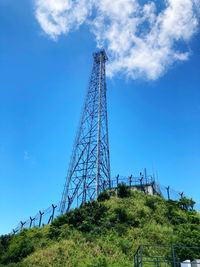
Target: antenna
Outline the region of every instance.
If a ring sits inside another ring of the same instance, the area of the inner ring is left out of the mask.
[[[70,164],[63,191],[60,207],[60,213],[62,214],[67,211],[72,207],[78,206],[86,201],[90,201],[98,197],[98,194],[105,188],[110,188],[110,160],[109,151],[108,132],[107,109],[106,83],[105,64],[108,59],[104,50],[102,50],[93,54],[93,66],[88,89],[77,135],[75,141]],[[75,202],[75,197],[76,199],[76,205]]]

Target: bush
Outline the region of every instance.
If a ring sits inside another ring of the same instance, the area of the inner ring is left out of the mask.
[[[102,191],[104,192],[101,192],[98,196],[97,200],[100,202],[102,202],[106,200],[109,200],[110,198],[110,196],[107,191]]]
[[[154,212],[156,208],[156,203],[159,201],[155,198],[150,197],[149,199],[149,196],[146,200],[145,205],[152,209]]]
[[[187,199],[186,197],[182,197],[179,201],[179,206],[184,210],[193,210],[195,203],[192,199]]]
[[[115,218],[115,222],[126,223],[130,225],[134,225],[136,223],[137,225],[139,221],[137,217],[136,219],[132,214],[128,212],[126,208],[122,207],[118,207],[114,209]]]
[[[8,248],[9,244],[11,240],[11,237],[8,235],[3,235],[1,236],[0,237],[0,264],[1,262],[1,255],[3,255]]]
[[[19,262],[24,258],[34,252],[34,247],[32,243],[30,242],[26,236],[25,237],[21,236],[18,236],[13,244],[10,245],[6,253],[2,256],[1,262],[4,264],[8,264],[12,262],[16,262],[15,263]]]
[[[131,195],[131,191],[130,190],[126,185],[122,183],[123,184],[119,184],[118,187],[118,197],[123,198],[129,197]]]
[[[118,220],[119,220],[120,223],[123,223],[128,222],[128,215],[126,209],[122,208],[123,207],[119,207],[114,210],[114,211],[116,215]]]
[[[94,226],[97,226],[101,224],[101,221],[104,216],[107,209],[105,205],[97,202],[98,201],[94,201],[92,202],[88,202],[81,205],[80,208],[75,209],[70,211],[64,215],[62,215],[58,217],[54,220],[50,226],[50,237],[58,237],[60,234],[60,227],[65,224],[80,230],[80,231],[84,232],[88,232],[92,230]]]
[[[131,250],[131,249],[133,245],[133,243],[125,239],[119,239],[119,245],[121,249],[124,254],[128,255]]]
[[[116,192],[113,190],[109,190],[109,195],[112,196],[116,196]]]

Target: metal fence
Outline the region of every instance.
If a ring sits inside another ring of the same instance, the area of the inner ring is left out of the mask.
[[[159,185],[159,184],[155,182],[155,180],[154,175],[147,175],[146,170],[145,168],[144,173],[141,173],[137,176],[130,175],[129,177],[126,177],[118,175],[113,179],[111,181],[111,188],[115,189],[116,188],[117,188],[119,184],[123,183],[130,187],[141,191],[145,193],[146,194],[148,194],[148,190],[146,190],[147,186],[151,185],[153,189],[153,192],[165,198],[165,199],[178,200],[182,197],[186,197],[189,199],[183,192],[181,192],[174,190],[168,186]],[[18,233],[24,228],[41,227],[52,222],[54,218],[56,218],[60,213],[59,211],[60,203],[56,203],[58,204],[52,204],[50,207],[43,211],[39,211],[35,216],[31,216],[25,221],[21,221],[16,228],[14,228],[10,234],[14,234]],[[196,210],[200,212],[200,205],[196,203],[194,207]]]
[[[184,251],[185,255],[194,253],[200,257],[200,247],[194,247],[176,246],[154,245],[140,245],[137,250],[134,256],[134,267],[184,267],[192,266],[188,263],[195,260],[194,256],[191,256],[190,259],[183,258],[181,259],[179,255],[180,251]],[[196,266],[200,266],[200,265],[193,265]],[[160,255],[164,255],[165,256],[160,256]]]
[[[59,204],[55,205],[53,203],[50,207],[43,211],[39,211],[35,216],[31,216],[25,221],[20,221],[20,222],[17,227],[13,229],[11,234],[15,234],[19,233],[22,229],[26,228],[26,229],[34,227],[42,227],[47,224],[50,224],[53,220],[55,218],[59,215],[59,209],[58,211]]]

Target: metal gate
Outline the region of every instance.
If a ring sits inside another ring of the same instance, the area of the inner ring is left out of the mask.
[[[185,266],[186,267],[191,266],[190,263],[184,262],[186,260],[194,260],[198,258],[192,258],[193,256],[187,259],[187,255],[191,255],[194,254],[198,256],[196,257],[200,258],[200,247],[195,247],[175,246],[153,245],[140,245],[137,250],[134,256],[134,267],[181,267]],[[177,256],[182,249],[183,254],[185,252],[186,257],[185,259],[181,259]]]

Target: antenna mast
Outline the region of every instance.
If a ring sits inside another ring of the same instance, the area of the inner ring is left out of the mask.
[[[110,161],[109,150],[108,131],[107,110],[106,83],[105,64],[108,59],[104,50],[102,50],[93,54],[94,61],[88,89],[85,101],[78,131],[75,141],[69,168],[65,183],[60,206],[61,215],[71,208],[74,208],[87,201],[90,201],[98,197],[98,194],[102,191],[104,187],[110,188]]]

